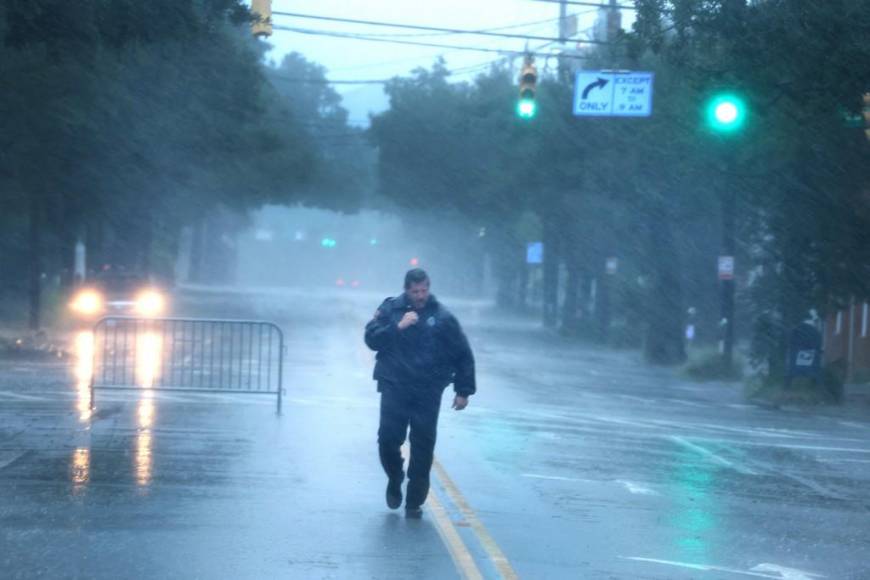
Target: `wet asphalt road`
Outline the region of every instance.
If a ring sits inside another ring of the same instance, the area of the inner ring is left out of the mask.
[[[231,394],[156,393],[152,399],[135,393],[97,392],[97,413],[90,417],[67,362],[0,361],[0,578],[676,578],[870,579],[870,422],[865,414],[771,410],[744,404],[738,386],[686,383],[669,371],[644,367],[635,353],[592,349],[564,343],[525,320],[499,318],[486,305],[447,301],[466,327],[478,359],[479,393],[465,412],[451,412],[449,391],[444,398],[433,489],[422,520],[414,522],[386,509],[375,443],[378,398],[370,378],[372,356],[362,344],[362,327],[382,297],[351,293],[314,296],[274,292],[255,295],[202,294],[188,297],[188,314],[276,320],[288,338],[285,412],[278,417],[272,397]]]

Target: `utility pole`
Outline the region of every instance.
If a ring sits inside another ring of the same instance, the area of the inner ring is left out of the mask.
[[[41,281],[42,257],[42,209],[41,196],[36,192],[30,191],[29,241],[29,328],[34,331],[38,331],[41,326],[41,303],[42,285]]]
[[[560,0],[559,31],[558,35],[561,48],[564,52],[568,36],[567,31],[568,24],[567,11],[567,0]],[[559,80],[562,82],[566,81],[567,69],[565,58],[561,53],[558,62],[559,72]]]
[[[559,232],[564,220],[559,220],[559,208],[550,208],[542,217],[544,254],[542,267],[543,279],[543,324],[547,329],[556,327],[558,320],[558,301],[560,281],[559,266],[564,250],[564,246],[560,237]],[[560,0],[559,37],[563,51],[567,35],[567,5],[566,0]],[[565,82],[567,75],[567,68],[564,57],[561,53],[558,58],[558,76],[560,82]]]
[[[731,156],[734,152],[728,152],[729,156],[727,167],[728,175],[725,181],[725,190],[722,194],[722,255],[736,261],[736,237],[735,233],[737,196],[734,174],[736,164]],[[735,272],[729,276],[721,278],[721,308],[720,312],[722,327],[722,357],[723,367],[729,372],[733,365],[733,348],[735,332]]]

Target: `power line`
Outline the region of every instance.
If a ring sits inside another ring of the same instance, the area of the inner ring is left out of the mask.
[[[280,31],[286,31],[309,35],[334,37],[352,40],[357,40],[427,47],[463,51],[485,52],[503,54],[511,51],[499,49],[478,47],[449,45],[414,41],[410,41],[363,36],[351,34],[291,27],[277,25],[273,25],[273,30]]]
[[[358,71],[363,69],[380,68],[396,64],[401,64],[419,61],[420,57],[414,57],[388,61],[381,61],[359,65],[330,68],[332,72],[347,70],[351,70]],[[515,26],[535,26],[540,24],[557,22],[560,18],[554,18],[540,21],[514,25]],[[584,16],[597,11],[596,8],[575,13],[574,16]],[[480,66],[485,66],[503,61],[503,59],[495,59],[480,64]],[[533,49],[533,51],[539,50],[555,43],[547,42]],[[495,30],[509,28],[512,26],[504,26],[506,27],[493,28],[488,30]],[[461,71],[458,69],[450,72],[456,73]],[[417,35],[420,37],[425,37],[430,35]],[[450,53],[444,53],[445,55]]]
[[[545,24],[551,24],[559,20],[556,18],[549,18],[542,20],[534,21],[494,27],[467,32],[468,34],[479,33],[494,32],[504,30],[508,30],[527,27],[539,27]],[[422,38],[446,36],[461,34],[466,34],[466,32],[461,32],[448,31],[446,32],[435,32],[423,34],[417,33],[372,33],[373,36],[396,38]]]
[[[556,37],[551,37],[495,32],[482,30],[478,31],[405,24],[391,23],[386,22],[343,18],[296,13],[276,11],[272,14],[297,18],[364,25],[434,32],[488,36],[493,37],[528,40],[553,41],[561,41]],[[610,44],[606,42],[579,40],[576,42],[581,42],[593,44]]]
[[[467,51],[503,54],[524,54],[524,51],[509,50],[486,47],[451,45],[382,38],[356,34],[341,33],[337,32],[273,25],[273,30],[294,32],[309,35],[334,37],[355,40],[368,41],[437,48],[459,51]],[[599,45],[609,45],[609,42],[586,40],[576,42]],[[530,52],[531,56],[551,56],[547,53]],[[568,54],[563,55],[569,58],[581,58]],[[559,42],[559,39],[553,39],[549,42]]]
[[[567,5],[578,6],[585,6],[608,9],[609,8],[613,8],[627,10],[638,10],[635,6],[624,5],[620,4],[613,5],[580,1],[568,0],[562,2],[562,0],[531,0],[538,2],[559,4],[563,3]]]

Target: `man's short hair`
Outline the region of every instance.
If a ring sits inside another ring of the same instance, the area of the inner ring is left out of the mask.
[[[408,271],[405,276],[404,287],[406,290],[410,288],[412,284],[419,284],[424,282],[429,283],[430,281],[428,274],[421,268],[416,268]]]

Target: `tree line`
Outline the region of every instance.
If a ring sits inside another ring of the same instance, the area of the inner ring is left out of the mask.
[[[218,214],[242,216],[246,210],[267,203],[301,203],[350,208],[359,206],[365,171],[338,159],[356,148],[366,151],[360,131],[350,128],[336,93],[325,83],[325,70],[294,53],[272,68],[263,65],[267,45],[250,37],[251,14],[240,0],[80,0],[8,0],[0,10],[0,68],[4,81],[0,94],[0,225],[4,234],[0,239],[0,289],[5,303],[19,310],[28,298],[31,327],[39,328],[45,287],[71,284],[76,241],[86,243],[89,267],[118,266],[171,279],[183,227],[194,226],[194,248],[207,254],[209,217]],[[289,85],[284,78],[306,81]]]
[[[379,151],[378,174],[381,193],[413,211],[437,211],[467,220],[470,228],[485,226],[500,282],[499,299],[506,307],[526,304],[525,243],[543,240],[543,321],[569,334],[584,334],[601,341],[642,343],[649,361],[671,365],[686,360],[684,329],[690,318],[707,340],[717,340],[721,319],[717,259],[723,249],[723,202],[735,200],[738,334],[753,339],[754,356],[771,363],[770,373],[782,372],[787,331],[815,310],[821,317],[853,298],[870,296],[870,147],[861,121],[862,97],[870,88],[870,5],[859,0],[768,2],[673,0],[638,0],[636,23],[606,46],[583,53],[583,68],[654,71],[655,79],[654,115],[646,119],[574,118],[570,75],[552,71],[539,82],[537,116],[530,120],[516,118],[516,71],[500,63],[471,83],[452,83],[443,62],[387,84],[391,109],[373,118],[370,134]],[[750,118],[741,132],[726,138],[709,130],[703,119],[704,102],[719,90],[737,91],[746,100]],[[619,272],[609,276],[605,265],[608,257],[619,258]],[[560,270],[564,273],[564,297],[558,310],[557,298]]]

